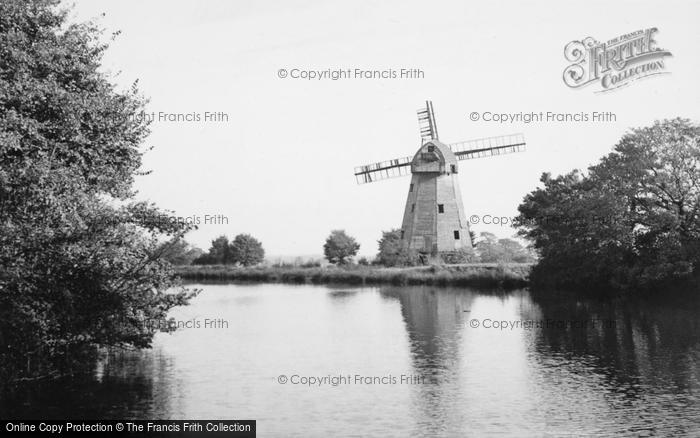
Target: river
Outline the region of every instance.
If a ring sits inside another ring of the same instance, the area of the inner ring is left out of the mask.
[[[535,298],[526,290],[505,292],[423,287],[354,287],[263,284],[193,284],[204,291],[188,306],[176,309],[170,314],[185,327],[172,334],[158,333],[150,351],[112,353],[99,363],[93,377],[38,384],[2,404],[5,418],[257,419],[258,436],[444,436],[448,437],[497,435],[530,436],[700,435],[700,321],[697,307],[560,298]]]

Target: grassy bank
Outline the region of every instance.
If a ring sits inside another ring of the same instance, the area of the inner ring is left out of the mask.
[[[324,268],[320,267],[305,268],[299,267],[263,267],[243,268],[227,266],[177,266],[177,274],[187,280],[211,280],[307,284],[398,285],[421,285],[517,288],[527,286],[531,264],[469,264],[402,268],[387,268],[367,266],[329,267]]]

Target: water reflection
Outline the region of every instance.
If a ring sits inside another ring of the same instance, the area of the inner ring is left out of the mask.
[[[460,377],[461,352],[459,347],[462,342],[462,327],[465,316],[469,315],[470,309],[475,298],[475,293],[468,291],[446,290],[428,288],[420,289],[395,288],[381,288],[380,293],[388,299],[397,299],[401,305],[401,312],[410,341],[410,353],[414,374],[420,376],[426,383],[415,386],[411,404],[412,412],[411,417],[418,420],[413,425],[411,435],[418,436],[427,430],[444,433],[453,432],[461,422],[459,409],[456,405],[462,384]]]
[[[700,329],[697,304],[665,305],[635,301],[622,303],[538,298],[533,300],[543,318],[597,321],[584,329],[574,328],[548,327],[538,331],[534,354],[530,356],[532,369],[539,370],[538,385],[543,393],[552,393],[558,389],[560,396],[580,401],[581,408],[578,412],[566,415],[554,409],[548,411],[558,430],[565,430],[572,420],[592,424],[586,429],[593,433],[609,432],[665,435],[694,434],[700,431],[699,365],[700,355]]]
[[[96,368],[95,375],[60,379],[52,381],[43,381],[24,384],[9,393],[5,393],[0,400],[0,417],[21,419],[102,418],[155,418],[154,414],[156,406],[167,405],[167,399],[156,396],[154,389],[158,380],[171,361],[169,357],[149,352],[132,352],[113,352],[105,356]]]
[[[411,352],[415,368],[422,372],[431,373],[449,369],[457,360],[458,346],[465,313],[469,312],[475,296],[474,292],[434,289],[387,288],[379,290],[383,297],[398,299],[401,304],[401,312],[411,342]]]
[[[700,430],[700,409],[697,393],[699,383],[700,333],[697,307],[661,306],[657,303],[588,301],[577,299],[532,299],[526,291],[504,294],[445,289],[387,288],[380,291],[384,296],[398,299],[411,343],[411,356],[417,372],[431,376],[436,385],[422,387],[417,402],[419,423],[415,429],[441,430],[447,435],[475,427],[490,430],[539,433],[544,429],[554,434],[576,433],[585,434],[684,434]],[[513,322],[512,328],[485,328],[486,321]],[[470,325],[473,318],[482,325],[477,328]]]
[[[544,298],[523,290],[506,293],[440,288],[357,288],[269,285],[207,285],[191,306],[177,310],[175,318],[225,318],[231,326],[225,330],[188,330],[172,335],[158,335],[151,351],[114,353],[99,365],[93,377],[27,385],[0,398],[0,417],[49,418],[225,418],[257,418],[262,436],[289,436],[289,426],[305,424],[308,436],[396,435],[465,436],[490,434],[527,435],[700,435],[700,326],[698,305],[665,305],[636,302],[601,302],[568,297]],[[309,386],[276,383],[276,375],[293,373],[314,376],[356,374],[364,376],[411,375],[425,378],[420,384]]]

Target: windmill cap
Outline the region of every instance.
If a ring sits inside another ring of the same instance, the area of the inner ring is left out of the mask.
[[[416,153],[413,158],[411,168],[413,173],[427,172],[428,173],[448,173],[451,169],[450,165],[457,165],[457,159],[449,146],[437,140],[430,140],[423,144]]]

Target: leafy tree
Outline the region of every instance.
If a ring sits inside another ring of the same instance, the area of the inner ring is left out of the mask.
[[[615,199],[625,207],[626,228],[633,248],[633,268],[630,274],[644,282],[654,283],[674,279],[687,278],[695,274],[700,266],[700,126],[692,124],[689,120],[675,119],[656,123],[652,126],[634,130],[621,140],[613,153],[602,159],[600,164],[591,168],[591,179],[606,187]]]
[[[193,264],[198,265],[225,264],[223,265],[234,263],[231,253],[231,246],[228,237],[223,234],[212,241],[211,245],[207,253],[200,256],[193,261]]]
[[[494,234],[487,232],[483,232],[479,234],[481,238],[476,246],[480,261],[486,263],[498,262],[503,260],[505,253],[503,248],[498,243],[498,239]]]
[[[400,266],[413,266],[418,264],[418,252],[407,249],[401,239],[401,229],[391,229],[393,230],[382,232],[382,238],[378,241],[379,251],[377,258],[377,262],[382,265],[387,267]]]
[[[587,176],[577,171],[554,178],[545,173],[541,179],[544,186],[528,194],[519,208],[520,233],[532,240],[541,257],[532,275],[533,280],[550,286],[608,288],[652,287],[674,281],[687,282],[697,278],[700,259],[700,128],[684,118],[657,122],[653,126],[633,130],[624,136],[612,152],[590,168]]]
[[[132,184],[142,161],[140,146],[148,133],[148,125],[139,116],[145,105],[135,85],[127,92],[118,92],[100,68],[101,58],[107,46],[98,42],[100,33],[93,24],[68,24],[66,11],[57,10],[58,0],[18,1],[0,2],[0,382],[70,372],[89,365],[99,346],[149,347],[156,329],[144,321],[165,319],[170,308],[186,303],[193,294],[178,285],[170,264],[163,260],[158,240],[161,236],[180,237],[190,228],[179,223],[144,223],[141,218],[162,215],[154,205],[135,201]]]
[[[324,243],[324,255],[329,262],[335,264],[344,264],[355,256],[359,250],[360,246],[353,237],[347,235],[344,230],[333,230]]]
[[[545,187],[531,192],[519,207],[520,234],[531,239],[541,256],[530,277],[536,283],[573,288],[583,284],[592,288],[610,287],[609,281],[619,281],[619,275],[629,268],[625,266],[632,247],[631,239],[624,243],[625,235],[628,239],[632,237],[626,229],[624,206],[603,191],[597,189],[594,183],[577,171],[554,178],[547,173],[540,178]],[[610,218],[606,227],[600,221],[602,217]]]
[[[233,263],[231,255],[231,249],[229,240],[227,236],[221,235],[212,241],[212,244],[209,250],[209,254],[212,259],[217,264],[224,264],[224,265]]]
[[[518,241],[508,238],[503,238],[498,241],[503,249],[505,256],[505,262],[522,263],[532,263],[536,261],[537,257],[531,246],[524,246]]]
[[[190,265],[192,262],[205,254],[203,250],[188,244],[183,238],[176,238],[161,244],[159,248],[163,259],[174,265]]]
[[[480,233],[480,239],[476,245],[478,255],[481,262],[488,263],[522,263],[533,262],[535,258],[531,251],[515,240],[507,238],[498,239],[494,234],[487,232]]]
[[[231,258],[234,263],[238,263],[246,267],[256,265],[263,262],[265,253],[261,243],[251,235],[247,234],[238,234],[230,245]]]

